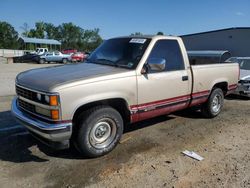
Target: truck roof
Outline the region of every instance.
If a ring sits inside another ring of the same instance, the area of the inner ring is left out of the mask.
[[[111,38],[111,39],[122,38],[139,38],[154,39],[167,39],[171,38],[176,39],[181,37],[166,35],[136,35],[134,36],[123,36]]]

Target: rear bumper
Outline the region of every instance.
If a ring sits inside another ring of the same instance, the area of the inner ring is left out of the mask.
[[[69,147],[69,142],[72,132],[72,124],[71,122],[63,123],[49,123],[36,119],[28,114],[20,110],[17,105],[17,98],[14,98],[12,102],[12,113],[23,126],[24,126],[37,138],[44,143],[51,146],[55,145],[55,147],[52,148],[58,149],[67,148]],[[56,145],[60,145],[60,148],[56,148],[56,146]]]
[[[250,84],[238,84],[237,90],[236,88],[234,95],[235,94],[237,94],[246,96],[250,96]]]

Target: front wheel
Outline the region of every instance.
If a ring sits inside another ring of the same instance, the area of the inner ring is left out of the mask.
[[[123,131],[123,120],[119,112],[112,108],[108,106],[98,106],[88,110],[80,115],[78,121],[79,128],[77,132],[77,137],[75,141],[75,145],[79,152],[88,157],[98,157],[104,155],[108,153],[114,149],[118,143],[122,135]]]
[[[208,118],[213,118],[217,116],[221,111],[224,104],[224,96],[223,91],[219,88],[215,88],[211,93],[208,100],[205,104],[202,105],[201,110],[203,115]]]

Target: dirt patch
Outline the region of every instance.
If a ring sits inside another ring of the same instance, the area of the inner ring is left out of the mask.
[[[250,187],[250,101],[246,100],[234,99],[236,100],[226,100],[223,112],[217,117],[213,119],[203,119],[198,111],[188,110],[176,113],[168,116],[164,116],[126,127],[125,137],[131,137],[125,142],[118,145],[116,149],[106,156],[96,159],[85,159],[79,156],[76,152],[71,150],[59,151],[53,151],[39,144],[29,135],[10,136],[0,139],[1,144],[0,153],[0,182],[3,187],[114,187]],[[193,150],[205,158],[203,161],[197,161],[181,154],[184,149]],[[6,107],[3,112],[8,110]]]

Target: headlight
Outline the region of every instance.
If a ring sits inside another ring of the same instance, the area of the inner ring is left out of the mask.
[[[37,93],[36,96],[36,101],[42,104],[53,106],[58,106],[59,102],[58,101],[58,96],[56,95],[49,95]]]
[[[50,97],[46,95],[45,96],[45,102],[48,104],[50,104]]]

